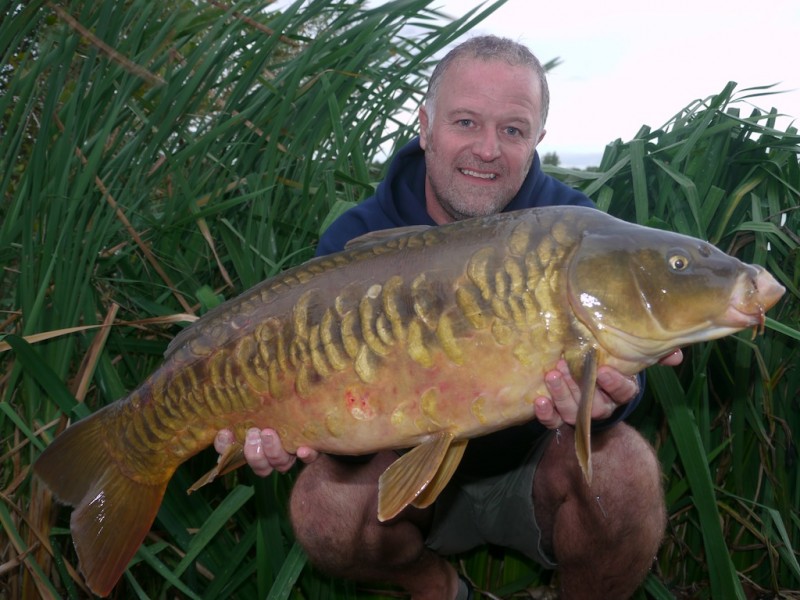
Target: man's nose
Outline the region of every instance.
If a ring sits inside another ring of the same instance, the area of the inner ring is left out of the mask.
[[[481,131],[478,136],[473,145],[473,153],[483,161],[488,162],[498,158],[500,154],[500,142],[498,134],[496,130],[492,128],[488,128]]]

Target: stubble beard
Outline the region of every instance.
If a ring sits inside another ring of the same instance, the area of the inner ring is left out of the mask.
[[[472,185],[467,181],[459,180],[461,174],[455,174],[441,186],[430,175],[432,170],[428,169],[428,178],[431,190],[436,200],[441,207],[452,219],[457,221],[469,218],[487,216],[501,212],[514,199],[530,169],[533,161],[533,154],[524,170],[525,175],[514,190],[503,187],[492,188],[479,185]],[[498,168],[493,165],[479,165],[474,167],[477,171],[489,171]],[[507,179],[509,175],[504,168],[497,175],[502,179]],[[460,166],[456,169],[474,168]]]
[[[436,201],[446,214],[455,221],[492,215],[501,212],[516,196],[532,165],[535,152],[531,152],[524,170],[524,175],[515,189],[509,189],[499,184],[497,188],[471,184],[465,180],[460,180],[461,173],[451,173],[449,178],[442,177],[445,183],[441,186],[431,174],[437,172],[433,164],[436,160],[436,147],[433,133],[429,128],[428,139],[428,146],[424,153],[427,167],[427,181]],[[498,171],[498,176],[503,180],[510,178],[506,167],[492,164],[485,165],[458,165],[455,170],[474,168],[479,171]]]
[[[434,181],[430,179],[430,186],[438,203],[442,208],[453,220],[458,221],[475,217],[487,216],[501,212],[511,201],[512,197],[506,198],[499,194],[497,190],[489,190],[483,191],[463,185],[458,185],[451,183],[443,187],[437,185]]]

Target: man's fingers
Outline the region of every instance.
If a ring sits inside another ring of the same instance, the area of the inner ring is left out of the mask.
[[[247,431],[244,447],[244,455],[248,464],[257,476],[268,476],[274,469],[283,472],[289,470],[295,461],[295,457],[283,450],[275,432],[269,429],[260,430],[256,428],[252,428]]]
[[[215,449],[218,454],[224,454],[227,449],[234,441],[234,437],[233,432],[227,429],[224,429],[219,431],[214,441],[214,445]]]
[[[605,403],[611,408],[612,412],[619,406],[627,403],[636,398],[639,392],[638,378],[635,376],[626,376],[614,369],[607,367],[601,367],[598,371],[597,380],[598,386],[605,396]]]
[[[683,358],[683,353],[681,349],[676,349],[675,351],[660,360],[659,363],[666,366],[677,366],[682,362]]]
[[[286,472],[292,467],[296,459],[296,456],[285,451],[282,446],[278,436],[273,429],[265,429],[260,431],[263,452],[269,463],[274,469],[280,472]]]
[[[256,475],[264,477],[270,474],[273,469],[264,453],[260,430],[254,428],[247,430],[244,447],[244,455],[248,464]]]
[[[568,370],[565,375],[562,369],[566,369],[566,362],[562,366],[563,361],[560,361],[556,369],[545,374],[545,383],[551,398],[553,411],[558,414],[559,418],[564,422],[573,425],[577,417],[578,402],[580,398],[580,390],[569,375]],[[561,426],[558,423],[556,427]]]
[[[302,462],[307,464],[317,459],[319,455],[318,451],[308,447],[302,446],[297,449],[296,457],[302,461]]]
[[[545,383],[551,398],[552,413],[548,411],[546,405],[536,406],[537,417],[546,427],[557,428],[563,423],[575,425],[582,390],[572,377],[565,361],[560,359],[555,369],[545,374]],[[637,377],[627,377],[611,367],[601,367],[598,371],[598,379],[592,406],[592,419],[604,419],[610,417],[618,407],[634,399],[639,393]]]
[[[554,408],[552,399],[548,397],[543,396],[536,399],[534,403],[535,413],[536,419],[543,425],[549,429],[556,429],[562,426],[564,422],[560,415]]]

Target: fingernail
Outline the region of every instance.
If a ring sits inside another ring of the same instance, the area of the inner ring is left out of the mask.
[[[246,434],[246,443],[254,445],[260,444],[261,440],[259,430],[255,428],[249,428]]]

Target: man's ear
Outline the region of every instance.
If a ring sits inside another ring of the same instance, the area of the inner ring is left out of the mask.
[[[420,142],[420,147],[425,151],[427,144],[427,138],[429,121],[427,112],[424,105],[420,107],[418,115],[419,128]]]
[[[537,141],[537,146],[542,141],[546,134],[546,130],[543,129]]]

